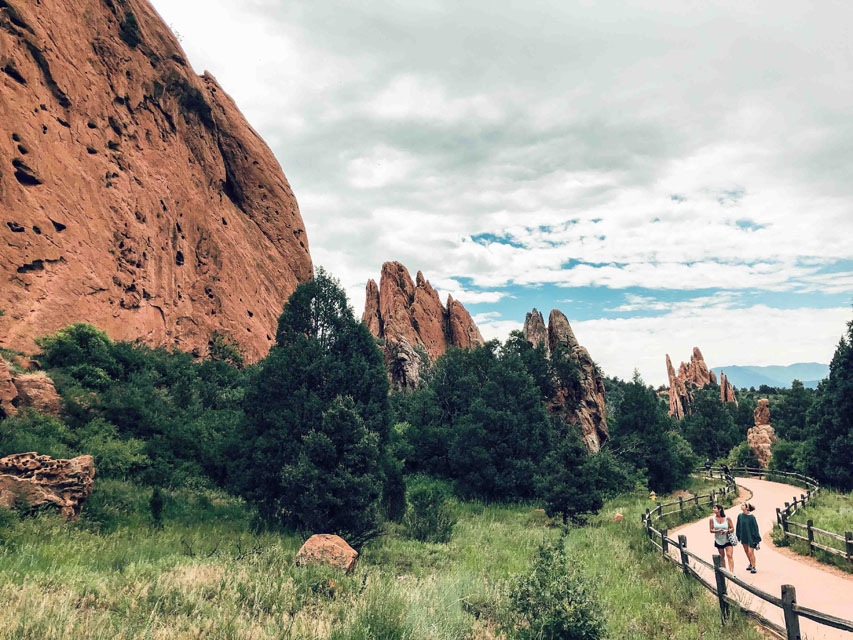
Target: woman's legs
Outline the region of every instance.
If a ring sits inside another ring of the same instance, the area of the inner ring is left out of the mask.
[[[729,567],[729,571],[734,572],[734,561],[733,546],[728,546],[724,549],[726,550],[726,554],[728,558]]]
[[[721,561],[722,568],[726,568],[726,556],[725,549],[727,548],[721,548],[717,547],[717,551],[721,558],[722,563]]]
[[[755,557],[754,550],[751,546],[747,545],[742,545],[744,546],[744,550],[749,561],[751,566],[754,568],[756,567],[756,562]]]

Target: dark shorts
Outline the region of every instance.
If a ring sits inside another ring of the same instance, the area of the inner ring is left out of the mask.
[[[718,549],[723,549],[727,547],[732,547],[733,545],[729,542],[724,543],[726,544],[721,545],[715,542],[714,543],[715,547]]]

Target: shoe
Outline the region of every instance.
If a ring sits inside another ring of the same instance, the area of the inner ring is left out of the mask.
[[[753,567],[752,566],[749,570],[752,574],[756,574],[757,573],[757,569]]]
[[[752,572],[753,568],[751,565],[749,565],[746,567],[746,571],[751,572]]]

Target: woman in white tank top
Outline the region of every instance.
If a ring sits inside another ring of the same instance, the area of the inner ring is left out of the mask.
[[[713,507],[714,516],[709,520],[709,530],[714,536],[714,544],[718,552],[722,559],[722,567],[726,569],[726,559],[728,559],[728,569],[734,573],[734,561],[733,546],[729,539],[729,533],[734,531],[734,527],[730,518],[726,517],[725,512],[722,506],[718,504]]]

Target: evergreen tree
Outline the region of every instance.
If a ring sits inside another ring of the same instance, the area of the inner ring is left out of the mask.
[[[774,428],[779,438],[795,441],[801,441],[807,438],[807,414],[813,402],[815,394],[814,390],[805,388],[802,382],[798,380],[794,380],[790,389],[784,393],[781,400],[775,407],[771,407],[771,417]]]
[[[453,479],[462,495],[492,500],[530,497],[534,496],[538,462],[549,450],[550,424],[542,402],[542,393],[515,349],[501,350],[496,341],[474,350],[451,349],[437,360],[424,386],[413,393],[406,402],[410,427],[405,430],[409,442],[404,448],[411,453],[405,464],[410,471],[421,471]]]
[[[746,428],[736,424],[731,410],[720,401],[719,388],[707,387],[693,391],[694,400],[691,406],[691,412],[681,422],[682,433],[698,456],[702,458],[708,457],[714,459],[725,457],[735,445],[746,437]]]
[[[808,438],[802,452],[806,473],[840,489],[853,490],[853,394],[853,320],[847,324],[847,334],[841,338],[831,362],[829,376],[819,384],[814,405],[808,413]]]
[[[559,515],[565,524],[570,521],[581,522],[589,515],[597,512],[603,505],[603,496],[598,475],[599,468],[594,463],[574,426],[565,424],[558,429],[559,434],[552,449],[543,462],[539,482],[539,494],[545,502],[546,513],[552,517]]]
[[[234,478],[238,489],[268,517],[279,519],[288,526],[360,536],[375,527],[379,499],[392,462],[386,453],[389,435],[388,384],[382,355],[366,327],[355,319],[340,284],[319,268],[313,280],[299,285],[285,306],[279,322],[275,345],[254,370],[245,395],[246,428],[243,437],[240,471]],[[371,446],[375,451],[375,459],[368,453]]]
[[[622,387],[622,398],[614,417],[610,422],[610,445],[621,459],[643,472],[647,476],[649,488],[659,492],[670,491],[683,481],[690,472],[695,458],[689,444],[672,431],[673,424],[653,390],[645,385],[636,370],[632,380]]]

